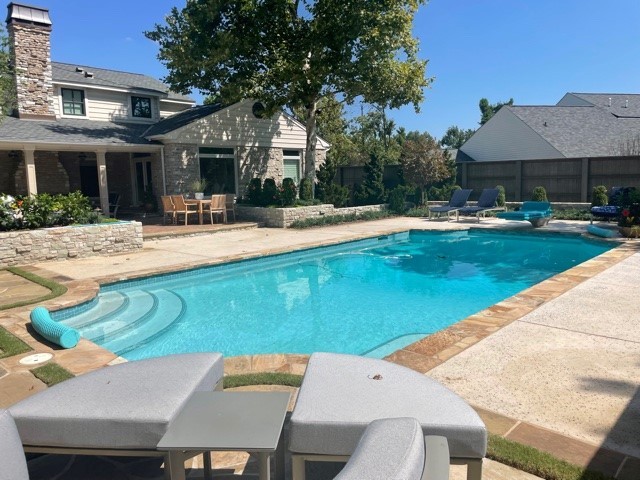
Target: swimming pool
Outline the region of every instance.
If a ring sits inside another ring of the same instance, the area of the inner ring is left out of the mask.
[[[414,231],[353,242],[128,281],[103,286],[97,298],[87,304],[54,313],[54,319],[79,329],[84,337],[130,360],[182,352],[221,351],[225,356],[272,353],[306,353],[328,351],[382,357],[427,335],[441,330],[530,286],[610,249],[612,244],[564,234],[534,233],[527,234],[474,229],[467,231],[445,232]]]

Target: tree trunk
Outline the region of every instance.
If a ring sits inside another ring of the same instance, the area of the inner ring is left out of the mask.
[[[315,196],[316,162],[316,152],[317,136],[316,125],[317,103],[315,100],[306,105],[306,146],[305,155],[304,176],[310,180],[312,184],[312,195]]]

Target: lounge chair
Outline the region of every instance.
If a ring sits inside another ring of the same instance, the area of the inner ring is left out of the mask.
[[[621,205],[625,203],[625,198],[628,203],[628,196],[631,189],[627,187],[612,187],[608,193],[608,200],[609,204],[604,206],[595,206],[590,209],[590,223],[592,224],[595,218],[605,219],[608,223],[609,220],[618,218],[622,209]]]
[[[485,217],[487,211],[504,211],[505,208],[497,205],[497,199],[499,195],[499,189],[484,189],[481,194],[476,206],[466,206],[460,209],[459,213],[463,215],[475,215],[479,223],[480,220],[480,216]]]
[[[543,226],[547,224],[551,218],[552,212],[551,206],[549,202],[525,201],[519,211],[504,212],[498,213],[497,217],[505,220],[528,221],[531,223],[534,228]]]
[[[438,218],[442,212],[447,214],[447,220],[450,220],[451,215],[455,213],[457,220],[459,210],[465,206],[472,191],[471,189],[459,189],[454,191],[447,205],[433,207],[429,207],[429,219],[432,219],[432,213],[438,213]]]
[[[349,461],[334,480],[447,480],[449,476],[449,450],[446,438],[439,436],[423,436],[419,422],[413,418],[392,418],[375,420],[368,425]]]
[[[220,353],[196,353],[161,357],[110,366],[70,379],[31,396],[10,407],[9,412],[15,421],[25,452],[67,454],[159,456],[165,457],[165,465],[179,462],[194,456],[200,452],[173,452],[159,451],[156,447],[171,422],[194,392],[221,389],[223,370],[223,359]]]
[[[359,441],[368,425],[373,421],[384,418],[406,417],[415,418],[420,424],[424,435],[434,435],[446,437],[450,451],[450,463],[467,465],[467,480],[481,480],[482,462],[486,453],[487,441],[486,427],[475,411],[460,397],[436,381],[413,370],[386,361],[351,355],[324,353],[313,353],[310,358],[290,421],[289,448],[292,460],[292,480],[301,480],[305,479],[305,461],[347,461],[355,452]]]
[[[29,480],[26,460],[21,441],[14,421],[8,410],[0,410],[0,480]]]

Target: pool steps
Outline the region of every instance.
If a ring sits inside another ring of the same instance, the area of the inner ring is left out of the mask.
[[[78,329],[82,336],[119,355],[125,352],[131,351],[162,335],[172,324],[184,316],[186,309],[186,304],[180,296],[166,289],[156,289],[134,292],[108,292],[101,294],[95,306],[81,314],[61,322]]]

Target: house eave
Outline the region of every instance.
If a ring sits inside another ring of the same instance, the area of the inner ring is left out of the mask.
[[[45,142],[0,140],[0,150],[23,150],[50,151],[103,151],[152,152],[157,152],[163,149],[163,145],[159,144],[151,144],[145,145],[130,143],[120,143],[116,144],[106,143],[75,143],[73,144],[61,142]]]

